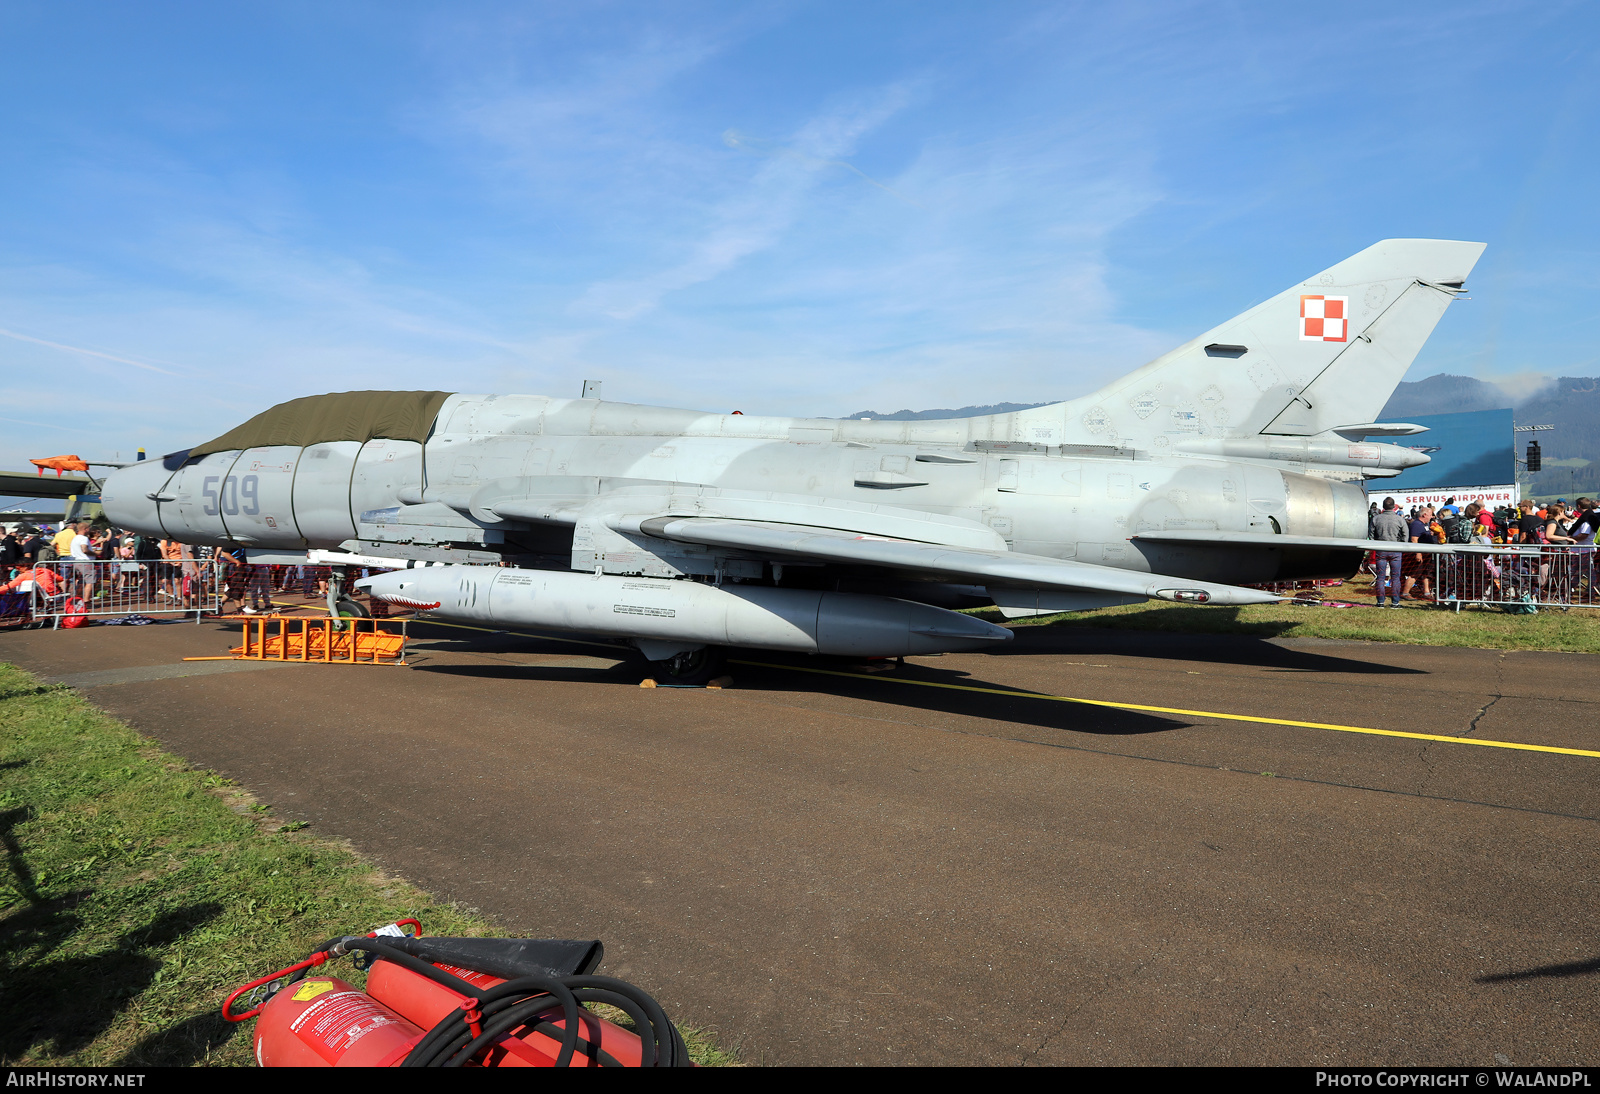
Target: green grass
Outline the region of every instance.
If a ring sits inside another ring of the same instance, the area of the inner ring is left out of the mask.
[[[1414,602],[1399,610],[1373,608],[1368,584],[1350,583],[1323,590],[1329,600],[1351,602],[1362,606],[1343,609],[1327,605],[1268,604],[1229,608],[1176,605],[1156,602],[1013,621],[1015,627],[1078,627],[1270,637],[1309,637],[1403,643],[1413,645],[1600,653],[1600,609],[1542,610],[1536,615],[1513,616],[1493,609],[1469,608],[1457,613]],[[970,612],[993,622],[1004,622],[998,611],[989,609]]]
[[[438,901],[404,881],[384,876],[347,849],[273,821],[271,811],[228,780],[190,767],[63,687],[46,685],[12,666],[0,664],[0,831],[8,866],[0,877],[0,1063],[15,1065],[251,1065],[251,1023],[230,1026],[219,1018],[220,1003],[231,988],[301,959],[325,939],[408,917],[420,918],[429,934],[504,935],[472,911]],[[682,1028],[694,1059],[704,1065],[736,1062],[702,1030]],[[359,985],[363,977],[343,960],[329,970]]]

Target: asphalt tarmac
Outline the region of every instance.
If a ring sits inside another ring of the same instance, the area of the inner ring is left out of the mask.
[[[1028,691],[1114,702],[1600,752],[1596,656],[1084,630],[1024,630],[1005,652],[911,659],[898,674],[836,675],[736,663],[731,690],[639,689],[642,667],[606,647],[423,626],[411,667],[252,666],[181,659],[223,653],[234,640],[221,623],[0,634],[0,658],[73,686],[190,761],[237,779],[284,817],[350,843],[388,870],[491,915],[514,934],[604,939],[607,973],[631,979],[756,1064],[1593,1064],[1600,1053],[1600,935],[1596,916],[1600,757],[1092,706],[963,688]],[[747,661],[837,670],[840,663],[750,653]]]

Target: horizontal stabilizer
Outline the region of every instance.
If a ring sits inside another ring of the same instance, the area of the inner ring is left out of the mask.
[[[1357,441],[1370,437],[1410,436],[1426,432],[1431,427],[1408,423],[1367,423],[1369,424],[1348,425],[1333,427],[1332,432],[1348,440]]]

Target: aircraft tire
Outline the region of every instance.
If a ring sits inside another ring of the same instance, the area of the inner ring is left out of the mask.
[[[344,598],[337,602],[338,613],[340,617],[371,618],[371,612],[366,606],[352,599]]]
[[[649,662],[652,674],[659,684],[691,687],[702,686],[724,673],[728,652],[724,647],[707,646],[693,651],[689,651],[666,660]]]

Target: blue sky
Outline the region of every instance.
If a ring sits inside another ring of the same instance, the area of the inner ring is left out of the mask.
[[[1585,4],[1323,5],[1244,4],[634,3],[54,4],[11,1],[1,11],[0,325],[0,467],[63,451],[103,457],[187,447],[282,399],[338,389],[417,388],[577,395],[583,378],[603,379],[607,398],[716,409],[819,415],[1077,396],[1383,236],[1437,236],[1488,241],[1469,301],[1453,307],[1409,378],[1446,370],[1493,379],[1600,374],[1596,215],[1600,9]]]

